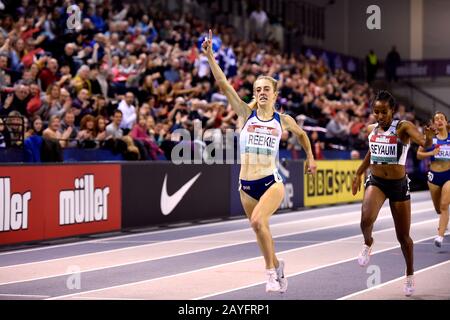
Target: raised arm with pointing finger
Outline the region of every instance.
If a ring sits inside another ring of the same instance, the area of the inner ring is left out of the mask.
[[[237,115],[246,119],[251,114],[251,110],[249,106],[243,101],[241,99],[235,90],[228,81],[225,75],[216,61],[212,49],[212,32],[210,28],[209,32],[209,36],[203,41],[202,46],[202,52],[206,55],[213,74],[220,89],[227,98],[233,109],[237,114]]]

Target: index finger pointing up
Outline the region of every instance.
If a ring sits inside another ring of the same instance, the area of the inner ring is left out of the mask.
[[[212,31],[213,30],[209,29],[209,40],[212,40]]]

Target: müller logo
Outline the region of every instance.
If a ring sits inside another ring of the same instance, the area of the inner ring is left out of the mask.
[[[381,135],[377,136],[373,136],[371,140],[372,142],[383,143],[391,144],[392,143],[396,143],[396,136],[386,136]]]
[[[22,194],[20,193],[13,193],[11,196],[11,184],[10,177],[0,177],[0,232],[13,230],[14,231],[28,228],[28,212],[29,202],[31,199],[31,191],[28,191]]]
[[[59,225],[66,225],[96,221],[107,220],[108,216],[108,196],[110,192],[110,188],[108,187],[94,189],[94,175],[87,174],[80,178],[76,178],[74,182],[75,189],[62,191],[59,194]]]

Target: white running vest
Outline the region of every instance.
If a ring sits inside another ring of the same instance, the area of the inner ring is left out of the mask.
[[[369,142],[369,149],[371,154],[370,159],[370,164],[394,164],[405,165],[408,151],[410,144],[404,144],[398,137],[396,132],[399,120],[393,120],[388,130],[382,133],[378,133],[379,125],[377,125],[368,136]]]
[[[275,158],[278,152],[282,131],[280,116],[278,112],[274,112],[273,118],[271,120],[263,121],[258,118],[255,110],[253,110],[240,133],[240,151],[241,155],[248,153],[267,155],[271,156]]]

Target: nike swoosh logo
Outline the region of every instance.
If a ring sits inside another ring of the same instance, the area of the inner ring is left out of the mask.
[[[270,181],[270,182],[265,184],[266,187],[271,183],[274,181]]]
[[[184,196],[201,174],[200,172],[186,183],[180,189],[170,196],[168,195],[167,190],[167,179],[168,175],[166,173],[164,180],[161,195],[160,204],[161,210],[163,215],[169,215],[183,198]]]
[[[284,167],[283,166],[280,162],[279,164],[279,168],[278,168],[281,173],[288,179],[289,179],[290,173],[288,169]]]

